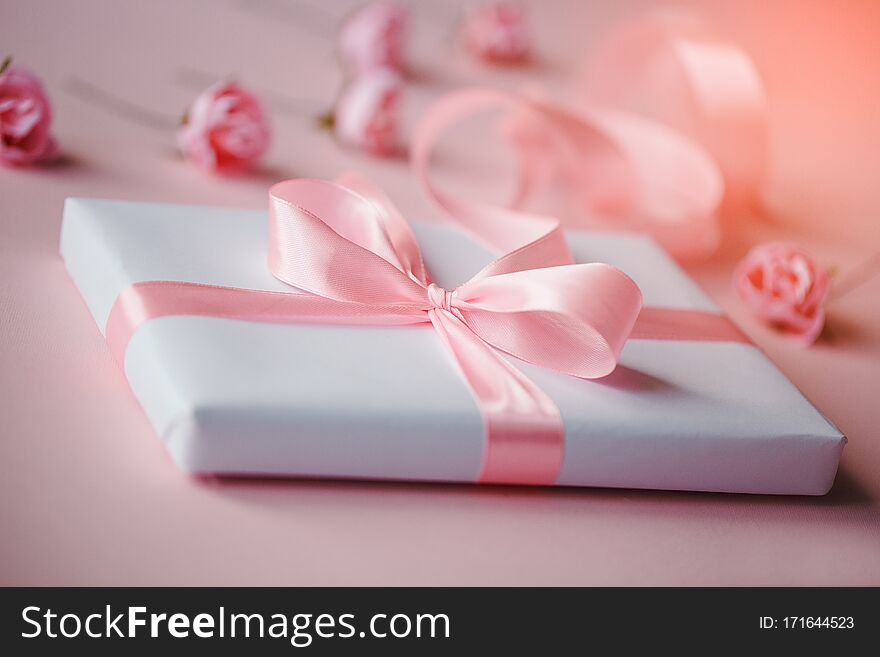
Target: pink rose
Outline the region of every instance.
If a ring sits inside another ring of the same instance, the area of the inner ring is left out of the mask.
[[[358,74],[381,68],[387,68],[400,71],[403,67],[404,49],[404,35],[407,19],[407,12],[398,5],[388,2],[372,2],[359,9],[346,19],[338,33],[338,50],[346,66],[351,72]]]
[[[512,64],[522,62],[528,58],[531,44],[526,14],[520,6],[514,3],[502,1],[489,3],[478,7],[468,13],[462,27],[464,43],[473,55],[490,63],[501,64]]]
[[[333,114],[335,133],[342,143],[365,151],[374,155],[392,155],[400,150],[398,135],[400,97],[402,93],[402,82],[399,76],[388,70],[381,69],[361,76],[348,85],[340,96]]]
[[[28,164],[46,160],[52,157],[57,151],[56,145],[50,134],[51,116],[51,106],[40,81],[34,74],[22,67],[14,65],[8,59],[3,63],[5,67],[0,75],[0,161],[11,164]]]
[[[736,268],[733,279],[735,290],[758,318],[779,328],[802,344],[809,345],[817,339],[823,327],[825,316],[823,305],[829,291],[830,279],[827,271],[818,267],[807,253],[793,245],[781,243],[769,243],[753,248]]]
[[[186,158],[205,171],[227,174],[242,172],[252,166],[266,151],[270,142],[270,130],[267,117],[258,98],[234,82],[221,82],[210,87],[199,95],[191,105],[177,134],[178,145]]]

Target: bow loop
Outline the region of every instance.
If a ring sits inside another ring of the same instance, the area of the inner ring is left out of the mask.
[[[393,248],[394,258],[400,269],[421,283],[427,283],[428,276],[418,244],[408,222],[401,214],[391,200],[382,190],[361,174],[354,172],[345,172],[336,178],[335,182],[344,187],[356,192],[376,206],[378,219]]]
[[[531,363],[581,378],[597,378],[608,374],[615,368],[620,352],[634,325],[642,304],[641,293],[637,285],[624,273],[610,265],[595,263],[544,268],[474,279],[458,288],[456,308],[469,328],[493,347]]]
[[[401,231],[394,217],[376,202],[336,183],[317,180],[297,179],[275,184],[270,191],[270,210],[268,266],[275,277],[294,287],[338,301],[375,305],[421,306],[424,298],[424,270],[414,238]]]

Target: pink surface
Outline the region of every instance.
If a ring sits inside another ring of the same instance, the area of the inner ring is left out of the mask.
[[[210,179],[173,157],[174,136],[113,117],[65,91],[65,82],[74,75],[157,111],[178,115],[195,91],[179,82],[182,65],[220,75],[238,71],[252,88],[314,101],[316,114],[333,100],[341,77],[332,63],[329,13],[342,14],[349,5],[273,0],[203,2],[6,2],[0,10],[0,44],[44,78],[55,107],[55,133],[68,159],[46,170],[0,168],[0,584],[880,584],[880,443],[877,398],[880,387],[880,277],[830,306],[828,336],[805,351],[748,321],[728,285],[733,265],[753,243],[780,238],[797,240],[821,261],[846,267],[880,250],[880,120],[880,7],[874,3],[728,2],[704,2],[705,11],[751,52],[769,88],[772,160],[764,215],[729,230],[724,249],[711,263],[689,268],[693,276],[733,315],[813,402],[850,437],[836,485],[825,498],[789,498],[602,490],[563,490],[293,481],[199,481],[179,473],[165,456],[56,254],[63,198],[73,195],[265,208],[268,185],[293,175],[333,178],[341,169],[356,167],[378,181],[410,219],[435,217],[403,160],[372,160],[340,149],[305,116],[280,112],[291,105],[274,100],[275,141],[264,169],[243,179]],[[644,3],[564,3],[534,11],[540,60],[526,69],[494,71],[447,52],[454,5],[427,4],[416,12],[416,77],[407,100],[410,117],[441,91],[472,81],[510,88],[539,81],[551,90],[565,88],[580,46]],[[442,152],[436,174],[462,191],[498,199],[510,167],[492,167],[502,149],[467,150]]]

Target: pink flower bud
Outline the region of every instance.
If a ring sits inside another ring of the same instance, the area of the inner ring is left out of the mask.
[[[179,147],[184,156],[202,170],[224,174],[240,173],[252,166],[268,149],[271,133],[266,115],[258,98],[234,82],[221,82],[212,86],[198,96],[189,108],[184,122],[178,130],[177,137]]]
[[[56,154],[57,147],[50,133],[51,119],[51,107],[40,80],[32,73],[23,67],[10,64],[7,59],[6,68],[0,75],[0,161],[14,165],[34,163],[47,160]]]
[[[736,292],[754,314],[763,321],[776,327],[803,345],[810,345],[817,339],[823,327],[825,316],[823,305],[830,289],[830,279],[827,271],[817,266],[808,254],[796,246],[782,243],[769,243],[753,248],[739,264],[734,273],[733,282]]]
[[[407,11],[392,2],[371,2],[359,9],[346,19],[338,33],[338,50],[346,67],[351,73],[359,74],[381,68],[385,68],[400,71],[404,64],[404,37],[407,19]]]
[[[468,13],[462,27],[463,39],[466,47],[473,55],[487,62],[495,64],[514,64],[523,62],[528,58],[531,46],[528,22],[524,10],[517,3],[501,1],[480,5]]]
[[[334,127],[336,134],[342,143],[365,151],[374,155],[390,155],[398,152],[400,147],[398,135],[400,98],[402,93],[402,82],[399,76],[388,70],[380,69],[357,78],[348,85],[340,96],[334,112]]]

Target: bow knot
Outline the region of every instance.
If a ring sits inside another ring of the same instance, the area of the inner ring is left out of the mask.
[[[456,292],[447,290],[431,282],[427,287],[427,297],[433,309],[444,310],[448,312],[452,312],[452,305]]]

